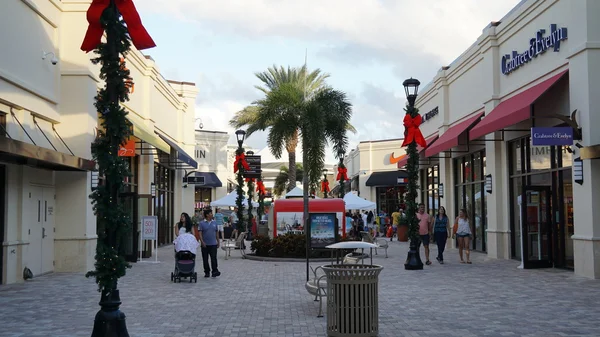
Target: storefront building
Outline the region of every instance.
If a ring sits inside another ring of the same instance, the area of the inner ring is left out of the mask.
[[[195,158],[198,163],[198,169],[192,174],[195,178],[195,183],[188,186],[195,188],[195,208],[198,210],[210,205],[210,202],[221,198],[227,195],[227,182],[229,177],[228,166],[228,160],[227,143],[230,135],[226,132],[218,131],[196,130],[195,135],[196,146],[195,153]]]
[[[600,143],[600,134],[594,128],[600,124],[600,115],[594,112],[599,103],[600,51],[596,45],[600,38],[596,17],[600,14],[600,1],[524,0],[501,20],[490,24],[476,42],[451,64],[441,68],[435,78],[420,91],[416,104],[422,114],[429,116],[420,128],[428,140],[427,148],[421,150],[421,197],[430,209],[436,209],[435,202],[445,207],[450,216],[455,217],[460,209],[465,209],[475,229],[473,249],[487,252],[489,257],[521,260],[523,268],[552,267],[574,269],[576,275],[600,279],[600,164],[593,147]]]
[[[406,180],[407,176],[406,172],[397,168],[397,163],[406,158],[405,149],[401,148],[402,139],[391,139],[378,141],[361,141],[356,148],[350,151],[344,158],[344,164],[347,169],[348,181],[346,181],[344,189],[345,193],[355,191],[357,195],[371,201],[376,202],[378,212],[384,212],[390,214],[399,208],[405,208]],[[339,198],[339,181],[334,182],[331,195]],[[337,173],[337,166],[333,166],[334,180]]]
[[[12,29],[0,31],[0,41],[15,48],[5,48],[0,63],[0,200],[0,284],[22,282],[24,269],[30,269],[35,277],[49,272],[86,272],[93,269],[96,243],[96,219],[89,196],[102,177],[98,177],[95,164],[91,159],[91,145],[100,126],[93,98],[104,83],[99,79],[99,68],[90,62],[91,54],[85,54],[79,48],[87,27],[86,14],[90,1],[50,0],[33,3],[29,1],[8,1],[0,13],[0,19]],[[130,90],[130,100],[124,104],[133,127],[133,136],[121,150],[120,155],[127,157],[132,175],[126,181],[126,189],[120,197],[131,217],[133,230],[123,244],[128,260],[136,262],[141,215],[159,215],[159,243],[171,243],[175,215],[183,210],[193,212],[193,191],[181,188],[184,169],[198,166],[189,155],[194,149],[193,119],[197,89],[193,83],[165,81],[160,74],[153,60],[133,49],[125,60],[135,84]]]

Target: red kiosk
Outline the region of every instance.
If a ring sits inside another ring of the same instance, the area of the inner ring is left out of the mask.
[[[292,199],[280,199],[275,201],[273,211],[273,237],[277,237],[278,233],[286,233],[290,228],[294,228],[300,226],[304,227],[303,214],[304,210],[302,197]],[[346,234],[345,211],[345,204],[342,198],[330,198],[328,199],[309,199],[309,213],[335,213],[340,225],[341,237],[345,238]]]

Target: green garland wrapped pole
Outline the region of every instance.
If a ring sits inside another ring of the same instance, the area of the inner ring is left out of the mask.
[[[247,213],[248,217],[247,228],[247,239],[252,241],[252,233],[253,213],[252,215],[253,207],[252,203],[254,196],[254,184],[255,178],[246,178],[245,180],[247,184],[247,192],[248,196],[247,201]],[[248,151],[245,153],[249,156],[254,155],[254,151]]]
[[[123,157],[118,156],[119,148],[126,143],[131,134],[131,125],[126,117],[127,113],[119,103],[128,101],[128,93],[133,83],[124,62],[132,42],[139,50],[154,47],[154,42],[141,24],[141,20],[131,0],[93,0],[86,14],[89,24],[81,49],[86,52],[94,51],[98,56],[92,59],[93,64],[101,64],[100,77],[106,84],[98,93],[95,104],[97,111],[101,113],[101,126],[96,139],[92,145],[92,155],[98,166],[98,174],[103,180],[90,195],[97,220],[97,239],[95,270],[88,272],[85,277],[94,277],[101,293],[100,303],[101,308],[96,315],[92,337],[111,336],[128,337],[125,316],[119,309],[121,303],[119,291],[117,287],[118,279],[126,274],[126,269],[130,267],[123,255],[121,245],[128,232],[131,231],[129,215],[118,198],[124,189],[124,179],[130,175],[128,164]],[[101,38],[106,31],[106,43],[101,43]]]
[[[328,170],[327,169],[323,169],[323,179],[321,182],[321,191],[323,194],[323,198],[328,198],[328,194],[330,191],[328,178],[327,180],[327,174]]]
[[[244,189],[244,174],[245,170],[249,170],[249,166],[246,160],[243,145],[246,133],[244,130],[238,130],[235,132],[237,139],[238,144],[238,148],[236,151],[236,155],[234,165],[234,171],[237,175],[236,176],[237,186],[236,188],[237,196],[236,200],[237,212],[236,214],[238,219],[237,228],[239,233],[245,232],[246,229],[244,221],[243,202],[245,194]]]
[[[257,180],[256,189],[257,194],[258,192],[258,205],[257,212],[259,219],[260,220],[265,213],[265,208],[264,201],[266,193],[266,189],[262,179],[262,177]]]
[[[404,139],[402,147],[407,146],[407,154],[408,158],[407,167],[408,181],[406,203],[407,207],[406,214],[408,221],[408,233],[410,241],[409,252],[405,264],[405,270],[423,270],[423,263],[420,257],[420,249],[421,239],[419,233],[419,221],[417,217],[418,208],[417,203],[419,156],[417,149],[417,144],[425,149],[426,143],[419,128],[422,120],[418,110],[414,105],[417,97],[418,87],[421,83],[416,79],[411,78],[404,81],[403,85],[405,89],[408,103],[405,109],[406,113],[403,122],[405,128]]]
[[[338,155],[340,161],[338,165],[337,171],[338,171],[336,179],[337,181],[338,179],[340,187],[339,192],[339,197],[342,198],[345,196],[345,181],[348,180],[347,173],[347,169],[344,164],[343,161],[344,157],[344,153],[340,152]]]

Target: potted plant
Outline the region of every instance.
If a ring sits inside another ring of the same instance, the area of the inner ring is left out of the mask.
[[[408,220],[407,216],[403,213],[402,213],[399,220],[399,225],[397,231],[397,236],[399,241],[402,242],[407,242],[408,240]]]

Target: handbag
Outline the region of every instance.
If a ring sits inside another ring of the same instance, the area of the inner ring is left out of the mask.
[[[196,239],[196,240],[200,240],[200,236],[199,232],[198,227],[194,225],[193,228],[193,233]]]
[[[458,228],[458,223],[456,223],[458,222],[454,223],[453,227],[453,231],[452,232],[454,236],[457,232]]]

